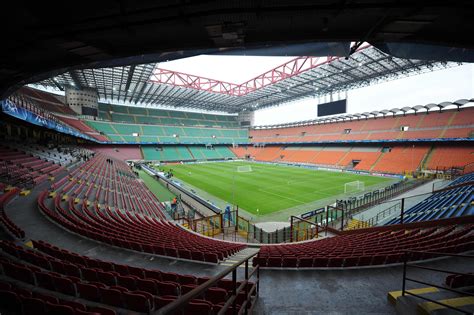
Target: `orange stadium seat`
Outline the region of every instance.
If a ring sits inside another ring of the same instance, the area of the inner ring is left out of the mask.
[[[441,138],[458,138],[462,137],[462,138],[466,137],[470,137],[473,134],[474,130],[473,128],[461,128],[457,129],[447,129],[444,134]]]
[[[440,112],[434,112],[422,115],[422,120],[419,126],[420,128],[435,127],[442,127],[447,126],[452,116],[456,114],[456,112],[450,111]]]
[[[374,171],[393,173],[402,173],[408,171],[413,171],[417,169],[420,165],[422,160],[429,150],[429,146],[417,145],[408,145],[402,146],[393,147],[390,152],[383,153],[383,155],[373,168]]]
[[[474,148],[470,147],[463,147],[459,148],[453,147],[438,147],[434,149],[434,150],[430,158],[427,168],[430,169],[460,167],[464,166],[470,163],[474,163]]]
[[[350,165],[354,159],[360,161],[355,167],[355,169],[360,170],[369,170],[382,153],[380,152],[349,152],[339,163],[339,165],[344,167]]]

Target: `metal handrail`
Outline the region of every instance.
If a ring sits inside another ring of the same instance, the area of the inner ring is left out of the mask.
[[[363,220],[364,223],[357,224],[357,228],[361,228],[368,227],[365,225],[372,226],[373,226],[378,223],[380,219],[384,219],[389,216],[394,212],[392,211],[400,211],[400,205],[401,204],[397,203],[392,206],[388,208],[381,211],[374,216],[370,218],[367,220]]]
[[[234,286],[232,295],[219,312],[218,314],[224,314],[232,302],[234,313],[236,312],[235,298],[242,291],[244,287],[247,288],[248,279],[257,272],[257,279],[253,288],[248,292],[247,299],[248,301],[249,296],[255,289],[258,295],[259,287],[259,265],[255,266],[253,271],[249,274],[248,271],[248,263],[251,258],[255,256],[258,252],[254,253],[250,254],[240,260],[230,267],[222,271],[207,281],[170,303],[153,313],[156,315],[160,315],[173,314],[176,310],[184,308],[191,300],[200,295],[219,281],[232,272],[232,278]],[[245,279],[237,289],[236,287],[236,272],[238,267],[243,264],[245,262]],[[248,307],[245,304],[245,310],[247,314]]]
[[[421,253],[434,255],[454,257],[469,258],[474,258],[474,255],[457,254],[437,252],[423,251],[413,251],[407,250],[404,253],[403,270],[402,296],[409,295],[425,300],[462,313],[467,314],[472,314],[472,312],[464,310],[460,308],[449,305],[439,301],[434,300],[425,296],[420,295],[410,292],[406,288],[406,282],[408,281],[425,285],[434,287],[459,294],[461,295],[474,296],[474,293],[466,292],[451,288],[435,284],[420,280],[407,277],[407,268],[414,268],[419,269],[428,270],[456,275],[460,275],[473,276],[470,274],[462,273],[453,271],[429,267],[414,264],[408,265],[408,253]]]

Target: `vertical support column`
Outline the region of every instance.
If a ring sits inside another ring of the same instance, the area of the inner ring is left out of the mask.
[[[327,236],[328,220],[329,216],[329,212],[328,212],[329,210],[327,206],[325,207],[326,209],[326,225],[325,236]]]
[[[259,277],[260,270],[260,266],[258,266],[257,269],[257,288],[256,286],[257,296],[259,293],[259,281],[260,275]]]
[[[343,231],[344,225],[344,209],[342,209],[341,212],[341,231]]]
[[[403,224],[404,222],[404,204],[405,198],[402,198],[401,201],[401,207],[400,220],[400,224]]]
[[[249,300],[249,299],[248,294],[249,296],[248,287],[248,282],[249,278],[248,273],[248,264],[249,260],[248,258],[245,262],[245,279],[246,283],[245,288],[245,295],[247,300]],[[244,314],[248,314],[249,302],[249,301],[246,304],[245,310]]]
[[[247,244],[249,241],[250,227],[250,223],[251,222],[247,221]]]
[[[236,280],[237,276],[237,271],[235,268],[232,272],[232,282],[233,288],[232,293],[234,297],[235,297],[232,305],[233,307],[233,312],[231,312],[235,315],[237,314],[236,305],[236,300],[237,296],[236,294],[237,284]]]
[[[293,231],[294,229],[293,225],[294,223],[293,218],[295,217],[291,216],[290,219],[290,242],[293,242]]]
[[[211,217],[209,221],[209,223],[212,227],[211,234],[212,232],[212,236],[213,238],[216,234],[215,229],[215,225],[216,225],[213,219],[213,217]]]
[[[239,207],[237,204],[236,211],[235,226],[235,232],[237,235],[238,231],[239,217]]]
[[[403,257],[403,275],[402,292],[402,296],[405,296],[406,280],[406,273],[407,265],[408,255],[407,251],[405,251]]]

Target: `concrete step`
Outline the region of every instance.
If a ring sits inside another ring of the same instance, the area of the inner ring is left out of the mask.
[[[259,248],[246,248],[242,250],[229,257],[222,262],[220,264],[224,266],[232,266],[239,261],[244,258],[251,254],[255,253],[259,251]],[[242,264],[238,267],[244,268],[246,264]],[[251,258],[249,261],[249,267],[251,267]]]
[[[457,314],[460,313],[442,305],[437,304],[433,302],[426,302],[418,304],[417,310],[419,314],[423,315],[440,314]],[[464,310],[469,313],[474,313],[474,297],[469,296],[467,297],[461,297],[439,300],[435,300],[437,301],[450,306],[458,308]]]
[[[423,287],[425,288],[421,288],[406,290],[407,291],[414,294],[418,294],[419,295],[428,293],[439,292],[439,289],[438,289],[434,287]],[[397,301],[398,298],[402,296],[402,290],[398,291],[394,291],[388,292],[387,297],[388,301],[393,305],[395,305]]]
[[[408,295],[403,296],[399,296],[396,300],[396,310],[398,314],[408,315],[433,314],[434,311],[439,311],[447,308],[440,306],[440,308],[432,306],[437,304],[428,301],[414,296]],[[438,288],[436,292],[434,289],[426,288],[421,288],[426,290],[421,290],[417,293],[416,291],[412,292],[426,298],[437,301],[441,301],[454,299],[456,304],[456,299],[464,297],[456,293],[439,289]],[[424,309],[420,308],[420,305],[427,305]],[[451,310],[449,310],[453,312],[447,314],[459,314]],[[427,303],[433,303],[431,304],[425,304]],[[464,300],[461,301],[464,303]],[[431,310],[432,307],[433,313]]]

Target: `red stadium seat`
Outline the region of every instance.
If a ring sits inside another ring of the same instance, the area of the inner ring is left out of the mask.
[[[136,279],[136,286],[138,290],[144,291],[154,295],[157,295],[158,291],[157,285],[155,281],[151,280],[143,279]]]
[[[67,295],[75,296],[76,294],[76,288],[74,283],[70,279],[59,277],[53,277],[53,282],[55,287],[57,291]]]
[[[282,261],[282,267],[297,267],[298,259],[297,257],[284,257]]]
[[[212,314],[212,310],[213,308],[212,304],[206,301],[202,300],[191,300],[186,307],[184,313],[186,315],[203,315]]]
[[[100,301],[101,296],[100,295],[99,288],[91,284],[81,283],[79,283],[75,286],[77,286],[78,293],[81,298],[93,301]]]
[[[165,295],[178,296],[180,293],[179,283],[169,282],[163,282],[157,281],[156,284],[157,282],[158,291],[160,295]]]
[[[135,311],[140,312],[149,313],[152,308],[149,301],[145,296],[128,292],[126,292],[122,294],[127,308]]]
[[[315,257],[313,261],[313,267],[327,267],[328,265],[328,259],[326,258],[319,257]]]
[[[22,314],[27,315],[40,315],[47,314],[46,310],[46,306],[44,302],[41,300],[37,298],[22,298],[21,300]]]
[[[58,315],[74,315],[75,313],[73,308],[69,306],[63,305],[57,305],[46,302],[47,314]]]
[[[122,293],[118,290],[114,289],[100,288],[99,290],[101,297],[101,302],[105,304],[117,307],[123,308],[124,306],[123,302],[122,301]]]
[[[300,257],[298,260],[298,267],[303,267],[301,268],[308,267],[313,267],[313,258],[311,257]]]
[[[281,257],[269,257],[267,260],[267,267],[281,267],[282,259]]]

